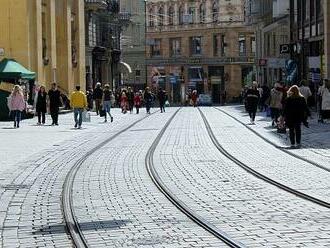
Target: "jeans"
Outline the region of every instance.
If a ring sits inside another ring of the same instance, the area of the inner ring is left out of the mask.
[[[105,114],[105,121],[107,118],[107,112],[111,118],[112,117],[110,112],[111,108],[111,101],[104,101],[103,104],[103,109],[106,113]]]
[[[102,100],[103,99],[95,99],[96,114],[98,115],[99,113],[100,108]]]
[[[15,127],[19,127],[19,124],[21,120],[21,117],[22,111],[18,110],[13,110],[14,121],[14,125]]]
[[[151,101],[146,101],[146,109],[147,113],[150,113],[151,105]]]
[[[297,123],[293,124],[293,125],[289,127],[289,133],[291,145],[295,145],[295,143],[300,144],[301,142],[301,123]]]
[[[82,123],[82,116],[83,108],[74,108],[74,117],[75,125],[81,127]],[[79,114],[79,118],[78,120],[78,116]]]

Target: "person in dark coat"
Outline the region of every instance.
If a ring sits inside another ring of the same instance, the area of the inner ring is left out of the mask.
[[[301,148],[301,123],[306,123],[306,120],[308,112],[307,104],[305,98],[301,94],[297,85],[293,85],[287,92],[288,97],[287,97],[284,109],[284,116],[286,125],[289,129],[291,148],[294,148],[297,144],[296,148]]]
[[[47,94],[44,86],[41,86],[39,90],[37,95],[36,106],[36,110],[38,117],[38,125],[43,124],[45,124],[45,115],[47,111]]]
[[[150,111],[153,99],[152,92],[151,94],[150,89],[148,86],[145,90],[144,97],[144,99],[146,107],[146,111],[149,115],[150,113]]]
[[[61,93],[57,88],[57,87],[56,83],[53,83],[51,88],[48,93],[49,101],[50,112],[52,120],[52,125],[58,125],[58,121],[59,107],[60,107],[62,103],[61,98]]]
[[[128,90],[126,94],[128,103],[128,108],[130,112],[131,113],[132,113],[134,105],[134,93],[131,88],[132,87],[128,87]]]
[[[258,86],[257,82],[253,82],[251,88],[247,90],[245,97],[246,99],[246,108],[249,114],[250,118],[251,124],[254,124],[258,105],[260,96],[259,92],[257,88]]]
[[[95,102],[96,114],[99,115],[99,111],[101,108],[102,99],[103,95],[103,90],[101,86],[101,84],[99,81],[96,85],[96,86],[93,92],[93,98]]]
[[[158,93],[158,99],[160,107],[161,113],[165,112],[165,107],[166,97],[166,93],[160,86]]]

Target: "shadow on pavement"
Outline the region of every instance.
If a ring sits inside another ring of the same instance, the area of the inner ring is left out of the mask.
[[[99,229],[117,229],[131,222],[130,220],[110,220],[108,221],[104,221],[86,222],[80,223],[80,227],[82,231],[96,230]],[[37,231],[33,231],[32,234],[37,235],[45,235],[57,233],[65,233],[67,232],[66,225],[62,224],[58,224],[54,225],[44,226]]]

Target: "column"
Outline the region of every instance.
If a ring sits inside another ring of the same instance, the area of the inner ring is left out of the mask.
[[[324,45],[325,67],[324,65],[325,70],[323,73],[325,78],[330,79],[330,1],[323,1],[324,19]]]

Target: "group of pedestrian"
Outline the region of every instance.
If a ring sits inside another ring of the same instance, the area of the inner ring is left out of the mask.
[[[299,87],[296,84],[288,88],[281,82],[276,82],[268,94],[264,95],[266,88],[258,86],[257,82],[253,82],[250,88],[245,91],[245,98],[246,110],[248,111],[250,118],[250,124],[255,125],[255,116],[259,106],[260,111],[270,110],[270,114],[272,121],[272,126],[277,128],[278,132],[286,133],[286,128],[289,128],[289,135],[292,148],[301,148],[301,125],[303,124],[307,127],[309,127],[308,118],[311,114],[308,104],[312,95],[311,89],[310,89],[306,80],[302,80]],[[320,111],[319,115],[322,123],[324,119],[330,118],[330,84],[326,79],[324,85],[319,88],[318,93],[320,105]]]

